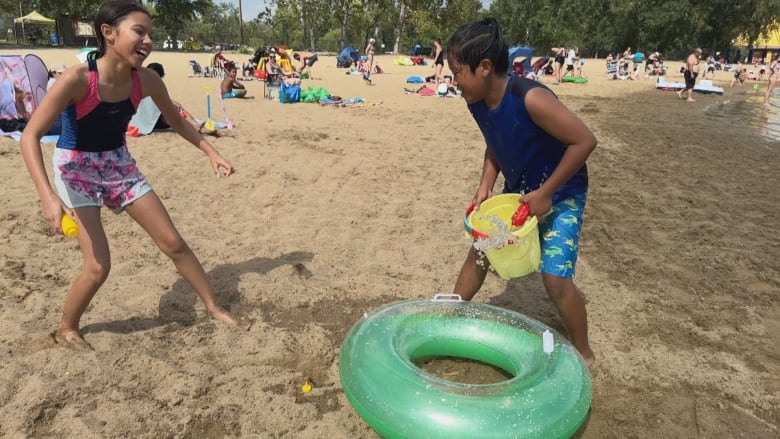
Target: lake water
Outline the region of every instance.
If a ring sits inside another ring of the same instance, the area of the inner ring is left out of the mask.
[[[780,88],[776,88],[770,98],[770,106],[763,105],[763,89],[756,90],[749,90],[743,95],[732,95],[727,98],[722,98],[706,106],[704,110],[708,116],[721,120],[725,123],[746,127],[767,141],[767,147],[780,153]]]

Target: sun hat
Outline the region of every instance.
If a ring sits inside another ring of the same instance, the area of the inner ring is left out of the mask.
[[[57,63],[52,66],[51,71],[57,73],[62,73],[65,69],[66,71],[66,67],[65,65],[61,63]]]

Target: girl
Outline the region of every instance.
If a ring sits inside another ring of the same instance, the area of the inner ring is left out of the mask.
[[[491,196],[499,171],[505,176],[505,192],[524,193],[523,200],[529,204],[531,214],[541,220],[539,228],[543,254],[539,269],[547,292],[558,311],[574,345],[589,365],[596,358],[589,344],[585,304],[572,279],[578,251],[578,241],[588,184],[586,160],[597,144],[595,137],[579,118],[566,108],[548,88],[538,82],[520,77],[508,77],[508,47],[502,38],[498,22],[490,18],[462,26],[449,40],[447,53],[448,64],[467,104],[487,142],[481,180],[471,203],[476,206]],[[481,287],[488,268],[477,263],[477,252],[472,245],[456,282],[454,292],[469,301]]]
[[[97,13],[94,24],[99,46],[98,52],[86,63],[69,68],[58,79],[30,120],[21,138],[22,154],[42,204],[44,217],[50,228],[59,230],[63,211],[75,217],[80,229],[77,239],[83,255],[83,269],[68,291],[61,320],[53,338],[56,343],[81,351],[93,349],[79,334],[79,321],[94,295],[107,278],[110,268],[110,253],[105,233],[101,223],[100,208],[105,206],[118,213],[124,210],[143,227],[162,251],[170,257],[184,278],[191,284],[213,319],[233,324],[242,324],[241,320],[216,304],[215,293],[199,261],[175,228],[166,210],[130,156],[124,139],[128,123],[142,97],[151,96],[172,128],[206,154],[215,173],[227,176],[234,172],[233,167],[187,122],[179,116],[160,77],[154,72],[141,67],[152,49],[152,25],[149,13],[134,1],[118,0],[104,3]],[[58,192],[52,190],[43,162],[40,139],[61,112],[63,131],[53,157],[54,181]]]
[[[769,106],[769,98],[773,90],[776,86],[777,82],[780,77],[780,64],[776,59],[771,62],[769,69],[770,73],[768,79],[769,82],[768,87],[765,93],[764,104],[765,106]]]

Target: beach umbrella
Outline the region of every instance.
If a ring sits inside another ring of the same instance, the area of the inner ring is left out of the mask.
[[[87,57],[90,52],[95,51],[98,49],[94,47],[85,47],[81,49],[80,49],[76,56],[79,61],[79,62],[83,63],[87,61]]]

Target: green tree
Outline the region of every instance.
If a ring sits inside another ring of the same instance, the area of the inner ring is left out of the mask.
[[[191,22],[197,18],[197,14],[204,14],[212,5],[211,0],[153,0],[149,3],[154,6],[155,12],[152,17],[155,28],[164,29],[167,33],[169,38],[174,41],[178,40],[181,35]]]

